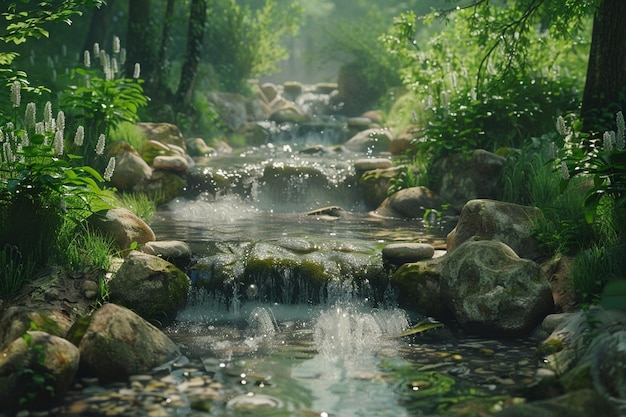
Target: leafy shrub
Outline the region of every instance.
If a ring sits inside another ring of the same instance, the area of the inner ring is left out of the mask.
[[[426,112],[425,119],[419,121],[425,129],[425,140],[416,144],[412,152],[428,154],[434,160],[449,155],[479,148],[492,151],[504,146],[519,148],[528,137],[539,136],[550,129],[557,114],[574,108],[578,105],[580,94],[575,88],[581,81],[585,69],[580,65],[568,72],[560,71],[567,51],[580,47],[582,41],[560,41],[537,29],[529,28],[533,42],[524,37],[512,43],[498,41],[501,32],[482,30],[511,11],[507,8],[490,7],[478,13],[472,8],[451,13],[446,28],[431,37],[426,46],[417,45],[417,17],[410,12],[398,16],[391,31],[381,38],[390,53],[401,57],[404,61],[402,76],[404,85],[420,99]],[[423,22],[431,23],[436,15],[432,15]],[[493,45],[486,52],[482,45]],[[476,41],[477,36],[484,37],[481,41]],[[517,48],[517,53],[509,48]]]
[[[17,117],[0,128],[0,139],[2,143],[0,162],[0,247],[15,246],[24,260],[39,266],[44,265],[53,253],[58,232],[66,219],[78,222],[88,213],[110,207],[111,193],[101,188],[105,180],[102,175],[92,168],[80,164],[80,157],[65,153],[65,117],[62,111],[58,112],[56,119],[52,118],[52,110],[49,101],[44,108],[43,121],[36,121],[36,106],[33,102],[27,105],[23,118]],[[17,82],[12,85],[12,105],[15,110],[21,109],[20,86]],[[109,161],[104,177],[110,178],[114,165]]]
[[[75,123],[84,126],[86,147],[82,147],[82,156],[88,164],[97,164],[92,151],[100,137],[104,135],[105,140],[111,136],[112,130],[124,122],[136,123],[139,119],[138,111],[148,103],[148,98],[144,95],[140,75],[140,69],[137,63],[133,78],[125,77],[121,71],[121,67],[125,62],[120,48],[116,47],[111,56],[103,50],[96,48],[93,60],[101,65],[101,69],[90,68],[92,59],[89,52],[85,51],[84,63],[86,68],[78,68],[73,71],[72,78],[76,83],[65,92],[61,101],[62,105],[71,111],[67,114]]]

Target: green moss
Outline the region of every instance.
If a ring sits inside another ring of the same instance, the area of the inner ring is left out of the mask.
[[[91,321],[91,315],[86,315],[77,319],[67,332],[66,339],[76,346],[78,347],[82,339],[88,328]]]

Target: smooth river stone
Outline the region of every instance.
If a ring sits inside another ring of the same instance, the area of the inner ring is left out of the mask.
[[[399,265],[406,263],[415,262],[432,258],[434,254],[434,249],[432,245],[421,243],[396,243],[385,246],[382,250],[383,259],[391,263]]]

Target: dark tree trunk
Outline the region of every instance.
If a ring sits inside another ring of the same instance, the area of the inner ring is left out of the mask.
[[[601,132],[615,129],[615,114],[620,110],[626,111],[626,98],[624,94],[626,90],[626,24],[622,21],[626,15],[626,0],[602,0],[599,7],[594,16],[592,39],[586,80],[581,111],[581,116],[583,120],[583,130],[587,132]]]
[[[155,72],[154,86],[159,99],[166,97],[168,93],[166,90],[165,81],[169,73],[169,65],[167,62],[167,50],[173,18],[174,6],[175,0],[167,0],[166,9],[164,17],[161,37],[161,41],[159,49]]]
[[[177,110],[182,110],[191,102],[192,94],[199,63],[200,61],[206,21],[206,0],[192,0],[190,8],[190,14],[186,52],[181,73],[181,77],[175,97],[175,105]]]
[[[130,77],[133,75],[135,63],[139,63],[141,68],[141,78],[145,80],[144,89],[149,96],[153,86],[155,66],[155,55],[153,47],[154,43],[153,28],[150,15],[151,0],[129,0],[128,25],[126,40],[127,58],[125,67],[126,71],[126,76]]]
[[[111,22],[115,11],[114,6],[115,0],[108,0],[106,5],[103,5],[99,8],[94,8],[88,33],[85,38],[84,49],[92,52],[94,43],[99,43],[100,46],[106,48],[110,46],[112,39],[107,39],[108,32],[108,28],[112,26]]]

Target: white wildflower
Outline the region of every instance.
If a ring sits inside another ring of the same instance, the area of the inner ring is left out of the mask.
[[[89,68],[91,67],[91,58],[89,50],[85,50],[83,56],[84,67]]]
[[[64,145],[63,130],[57,130],[55,134],[54,140],[53,143],[54,151],[56,155],[63,155],[64,147]]]
[[[44,108],[44,126],[46,129],[46,131],[50,131],[50,128],[53,122],[52,115],[52,105],[50,101],[46,101]]]
[[[97,155],[101,155],[104,153],[105,143],[105,136],[104,134],[100,134],[96,145],[95,152]]]
[[[626,140],[626,125],[622,111],[619,111],[616,116],[617,131],[616,140],[616,146],[618,150],[624,149]]]
[[[134,68],[133,78],[136,80],[139,79],[140,75],[141,68],[139,63],[135,63]]]
[[[14,162],[14,158],[10,143],[8,142],[4,142],[3,145],[3,150],[4,162],[8,164],[10,164]]]
[[[123,66],[125,64],[126,60],[126,49],[124,48],[122,48],[120,52],[120,58],[119,56],[120,62],[120,64]]]
[[[36,104],[33,102],[29,102],[26,106],[25,114],[24,119],[24,123],[27,131],[31,131],[34,130],[36,122]]]
[[[563,117],[559,115],[557,118],[556,125],[557,133],[558,131],[559,135],[564,136],[567,134],[565,121]]]
[[[118,54],[120,51],[120,39],[118,36],[114,36],[112,45],[113,53]]]
[[[100,50],[99,43],[94,43],[93,48],[93,53],[96,58],[100,56]]]
[[[84,128],[81,124],[80,126],[78,126],[74,139],[74,144],[77,146],[82,146],[84,141]]]
[[[566,180],[570,178],[570,175],[568,167],[565,161],[561,161],[560,167],[561,169],[561,175],[564,180]]]
[[[113,173],[115,169],[116,161],[115,157],[111,157],[108,163],[104,173],[103,178],[108,181],[112,178]]]
[[[119,72],[119,68],[117,59],[114,56],[111,60],[111,70],[113,74],[117,74]]]
[[[20,82],[16,80],[11,85],[11,100],[12,106],[16,108],[20,106],[21,102],[21,84]]]
[[[603,135],[603,147],[606,152],[612,152],[612,151],[614,147],[614,142],[615,132],[611,131],[605,131]]]
[[[59,130],[64,130],[65,128],[65,116],[63,111],[59,111],[57,115],[56,124],[56,128]]]
[[[37,122],[35,125],[35,133],[39,135],[43,135],[45,132],[45,123],[43,122]]]

